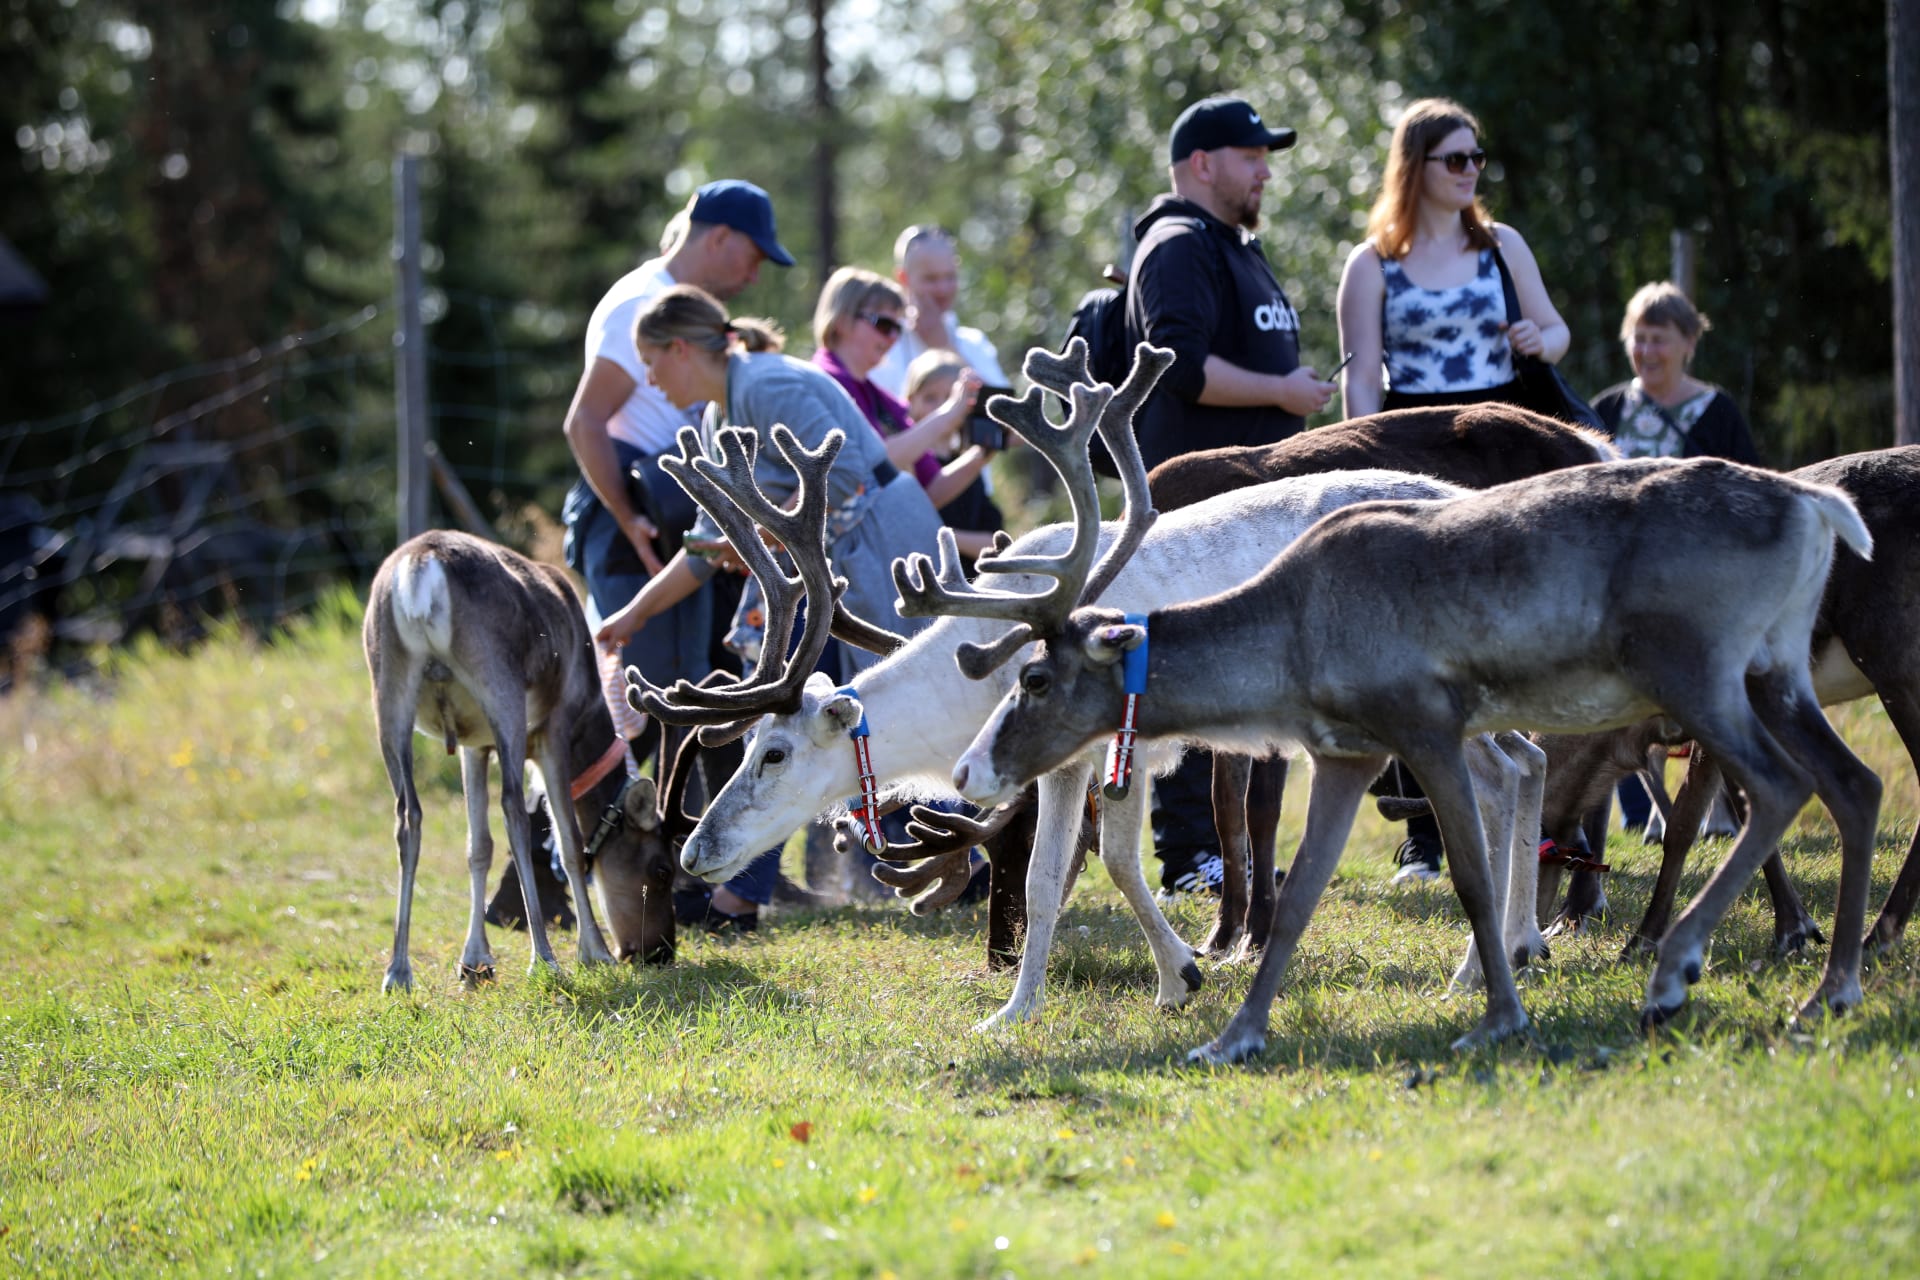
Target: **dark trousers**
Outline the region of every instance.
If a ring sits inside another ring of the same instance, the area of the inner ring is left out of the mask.
[[[1188,750],[1175,772],[1153,779],[1150,818],[1156,856],[1164,859],[1171,853],[1183,854],[1200,849],[1217,851],[1218,842],[1212,813],[1212,753],[1203,750]]]

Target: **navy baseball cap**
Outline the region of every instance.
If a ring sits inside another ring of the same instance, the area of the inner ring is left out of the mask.
[[[770,196],[761,188],[747,181],[728,179],[709,182],[698,189],[688,216],[692,222],[726,226],[747,236],[771,262],[783,267],[793,266],[796,260],[778,241]]]
[[[1170,133],[1170,163],[1179,164],[1195,151],[1208,151],[1228,147],[1258,147],[1270,151],[1288,148],[1294,145],[1297,136],[1292,128],[1268,129],[1252,106],[1242,99],[1227,97],[1211,97],[1190,105],[1176,120]]]

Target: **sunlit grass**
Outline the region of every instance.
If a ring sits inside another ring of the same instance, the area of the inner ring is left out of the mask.
[[[1446,888],[1389,889],[1391,831],[1367,814],[1275,1007],[1269,1053],[1250,1069],[1200,1073],[1182,1063],[1229,1015],[1251,975],[1217,965],[1190,1010],[1170,1017],[1151,1008],[1152,966],[1137,929],[1096,867],[1067,906],[1042,1020],[986,1038],[968,1028],[1004,1001],[1011,978],[986,972],[977,913],[919,919],[878,907],[777,915],[758,938],[690,941],[671,971],[581,971],[562,934],[563,978],[529,978],[523,935],[495,935],[501,980],[470,992],[453,982],[466,897],[457,766],[420,740],[428,832],[413,932],[417,993],[380,996],[393,910],[392,800],[375,752],[355,608],[347,602],[270,647],[225,633],[189,659],[148,649],[121,660],[98,686],[49,688],[0,702],[0,880],[10,906],[0,956],[0,1267],[68,1273],[783,1275],[1213,1274],[1756,1275],[1902,1271],[1920,1218],[1920,1122],[1910,1050],[1920,1029],[1912,944],[1868,974],[1865,1008],[1808,1036],[1787,1028],[1825,953],[1775,963],[1764,894],[1748,892],[1716,936],[1708,974],[1673,1032],[1642,1041],[1632,1021],[1646,970],[1613,959],[1650,888],[1657,851],[1615,840],[1612,926],[1556,946],[1552,961],[1522,980],[1536,1034],[1479,1056],[1446,1050],[1478,1011],[1441,991],[1468,935]],[[1896,869],[1920,803],[1902,751],[1876,706],[1836,712],[1843,733],[1888,782],[1874,905]],[[1816,916],[1829,920],[1839,865],[1824,814],[1805,814],[1788,854]],[[1682,893],[1693,893],[1725,842],[1707,841]],[[1174,911],[1186,937],[1204,932],[1205,907]],[[1298,838],[1298,778],[1283,838]]]

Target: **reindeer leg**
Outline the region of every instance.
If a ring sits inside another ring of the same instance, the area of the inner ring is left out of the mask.
[[[578,926],[577,955],[581,964],[611,964],[614,958],[595,917],[584,870],[583,843],[574,806],[569,799],[572,782],[566,744],[570,739],[570,726],[555,712],[550,715],[546,732],[542,736],[540,752],[542,773],[548,783],[548,807],[569,889],[577,907]]]
[[[1487,734],[1468,739],[1461,746],[1471,779],[1472,793],[1485,836],[1491,890],[1495,903],[1504,904],[1509,886],[1518,803],[1519,767]],[[1449,990],[1480,990],[1485,984],[1476,937],[1470,940],[1465,955],[1450,980]]]
[[[502,808],[509,848],[521,882],[531,950],[530,973],[544,966],[555,971],[559,968],[548,938],[544,911],[540,903],[532,863],[530,818],[525,807],[525,777],[527,736],[523,723],[508,721],[505,715],[494,714],[498,708],[489,706],[488,710],[501,767],[502,781]],[[514,704],[505,708],[508,713],[520,711],[519,695],[516,691],[509,700]],[[515,688],[508,683],[490,687]]]
[[[1756,708],[1767,728],[1797,761],[1811,773],[1815,790],[1829,810],[1841,837],[1842,865],[1833,941],[1819,988],[1799,1012],[1802,1023],[1857,1006],[1862,998],[1859,976],[1862,933],[1870,885],[1872,856],[1882,789],[1879,778],[1848,749],[1819,706],[1804,668],[1757,678],[1774,696],[1756,698]]]
[[[1337,865],[1360,804],[1368,786],[1386,765],[1384,755],[1358,758],[1313,757],[1313,775],[1305,830],[1288,874],[1279,891],[1272,925],[1248,996],[1215,1040],[1188,1053],[1189,1062],[1222,1065],[1244,1061],[1264,1050],[1271,1007],[1290,958]]]
[[[1723,781],[1711,750],[1697,741],[1688,759],[1686,772],[1679,792],[1664,811],[1666,819],[1662,840],[1662,863],[1643,918],[1636,932],[1629,938],[1621,954],[1622,961],[1654,953],[1669,926],[1684,865],[1706,813]]]
[[[420,849],[422,814],[413,772],[412,738],[414,710],[418,700],[421,677],[420,671],[406,666],[397,671],[383,665],[375,674],[377,729],[385,765],[396,799],[396,840],[398,859],[395,926],[390,962],[382,982],[382,991],[411,991],[412,981],[409,947],[411,905]]]
[[[488,776],[490,748],[462,746],[459,753],[468,824],[467,854],[471,892],[471,904],[468,932],[460,963],[460,977],[465,982],[493,981],[495,961],[487,940],[485,925],[487,879],[490,873],[493,851],[488,812],[489,789]]]
[[[1062,897],[1067,861],[1072,855],[1074,827],[1092,766],[1079,759],[1039,779],[1039,819],[1026,883],[1026,929],[1022,957],[1013,992],[1005,1006],[973,1028],[980,1033],[1004,1024],[1036,1018],[1042,1004],[1046,965]]]
[[[1135,785],[1123,799],[1109,800],[1102,809],[1100,837],[1101,860],[1111,880],[1123,895],[1143,931],[1153,955],[1158,977],[1157,1005],[1162,1008],[1179,1008],[1204,984],[1193,950],[1182,940],[1167,921],[1146,882],[1140,858],[1140,837],[1145,818],[1147,787]]]
[[[1257,954],[1271,928],[1276,894],[1275,886],[1274,857],[1283,793],[1288,770],[1288,761],[1284,754],[1253,762],[1246,803],[1248,835],[1251,847],[1252,892],[1238,958],[1251,959]]]
[[[1877,955],[1889,949],[1899,940],[1920,896],[1920,827],[1916,827],[1905,860],[1864,944],[1866,954]],[[1882,702],[1912,761],[1920,768],[1920,682],[1913,679],[1883,679],[1876,681]]]
[[[1225,752],[1213,752],[1212,805],[1216,835],[1223,860],[1223,885],[1214,927],[1198,950],[1209,957],[1223,955],[1242,935],[1248,908],[1248,867],[1251,855],[1248,832],[1247,803],[1252,762],[1248,756]]]
[[[1038,832],[1037,804],[1028,803],[1018,815],[985,843],[990,864],[987,963],[989,970],[1009,969],[1019,963],[1021,942],[1026,926],[1026,906],[1025,885]],[[1078,822],[1077,810],[1070,820]]]
[[[1656,698],[1718,762],[1719,768],[1749,796],[1750,819],[1721,864],[1698,895],[1661,938],[1640,1019],[1643,1031],[1675,1015],[1685,1003],[1687,989],[1703,972],[1705,942],[1813,790],[1812,779],[1763,725],[1739,679],[1704,690],[1693,687],[1700,671],[1711,667],[1684,654],[1668,653],[1673,672],[1657,689]]]
[[[1486,989],[1486,1012],[1473,1030],[1452,1043],[1456,1051],[1487,1045],[1526,1028],[1528,1019],[1518,995],[1504,941],[1487,854],[1487,837],[1481,825],[1474,784],[1461,743],[1432,743],[1398,753],[1419,778],[1432,803],[1439,824],[1455,891],[1472,927]]]
[[[1542,825],[1546,766],[1546,752],[1520,733],[1502,732],[1495,740],[1518,768],[1514,822],[1510,835],[1509,875],[1502,891],[1505,908],[1505,936],[1509,955],[1516,970],[1536,960],[1550,959],[1550,951],[1540,928],[1537,910],[1538,840]]]

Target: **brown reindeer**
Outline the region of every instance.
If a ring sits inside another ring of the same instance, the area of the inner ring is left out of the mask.
[[[673,864],[659,828],[653,781],[628,779],[626,742],[616,735],[596,671],[591,635],[574,591],[562,571],[466,534],[436,531],[413,538],[389,556],[375,576],[362,629],[381,751],[396,798],[399,877],[393,951],[382,989],[410,990],[413,978],[408,949],[411,903],[420,847],[422,813],[414,779],[412,742],[415,729],[459,755],[467,804],[471,914],[458,972],[468,982],[492,977],[494,962],[485,933],[485,885],[493,854],[488,821],[488,759],[500,755],[503,811],[508,841],[523,891],[534,966],[556,964],[534,882],[522,762],[535,760],[545,781],[568,884],[578,908],[580,961],[591,963],[614,959],[583,889],[592,869],[621,956],[670,961],[674,948],[674,924],[668,892]]]

